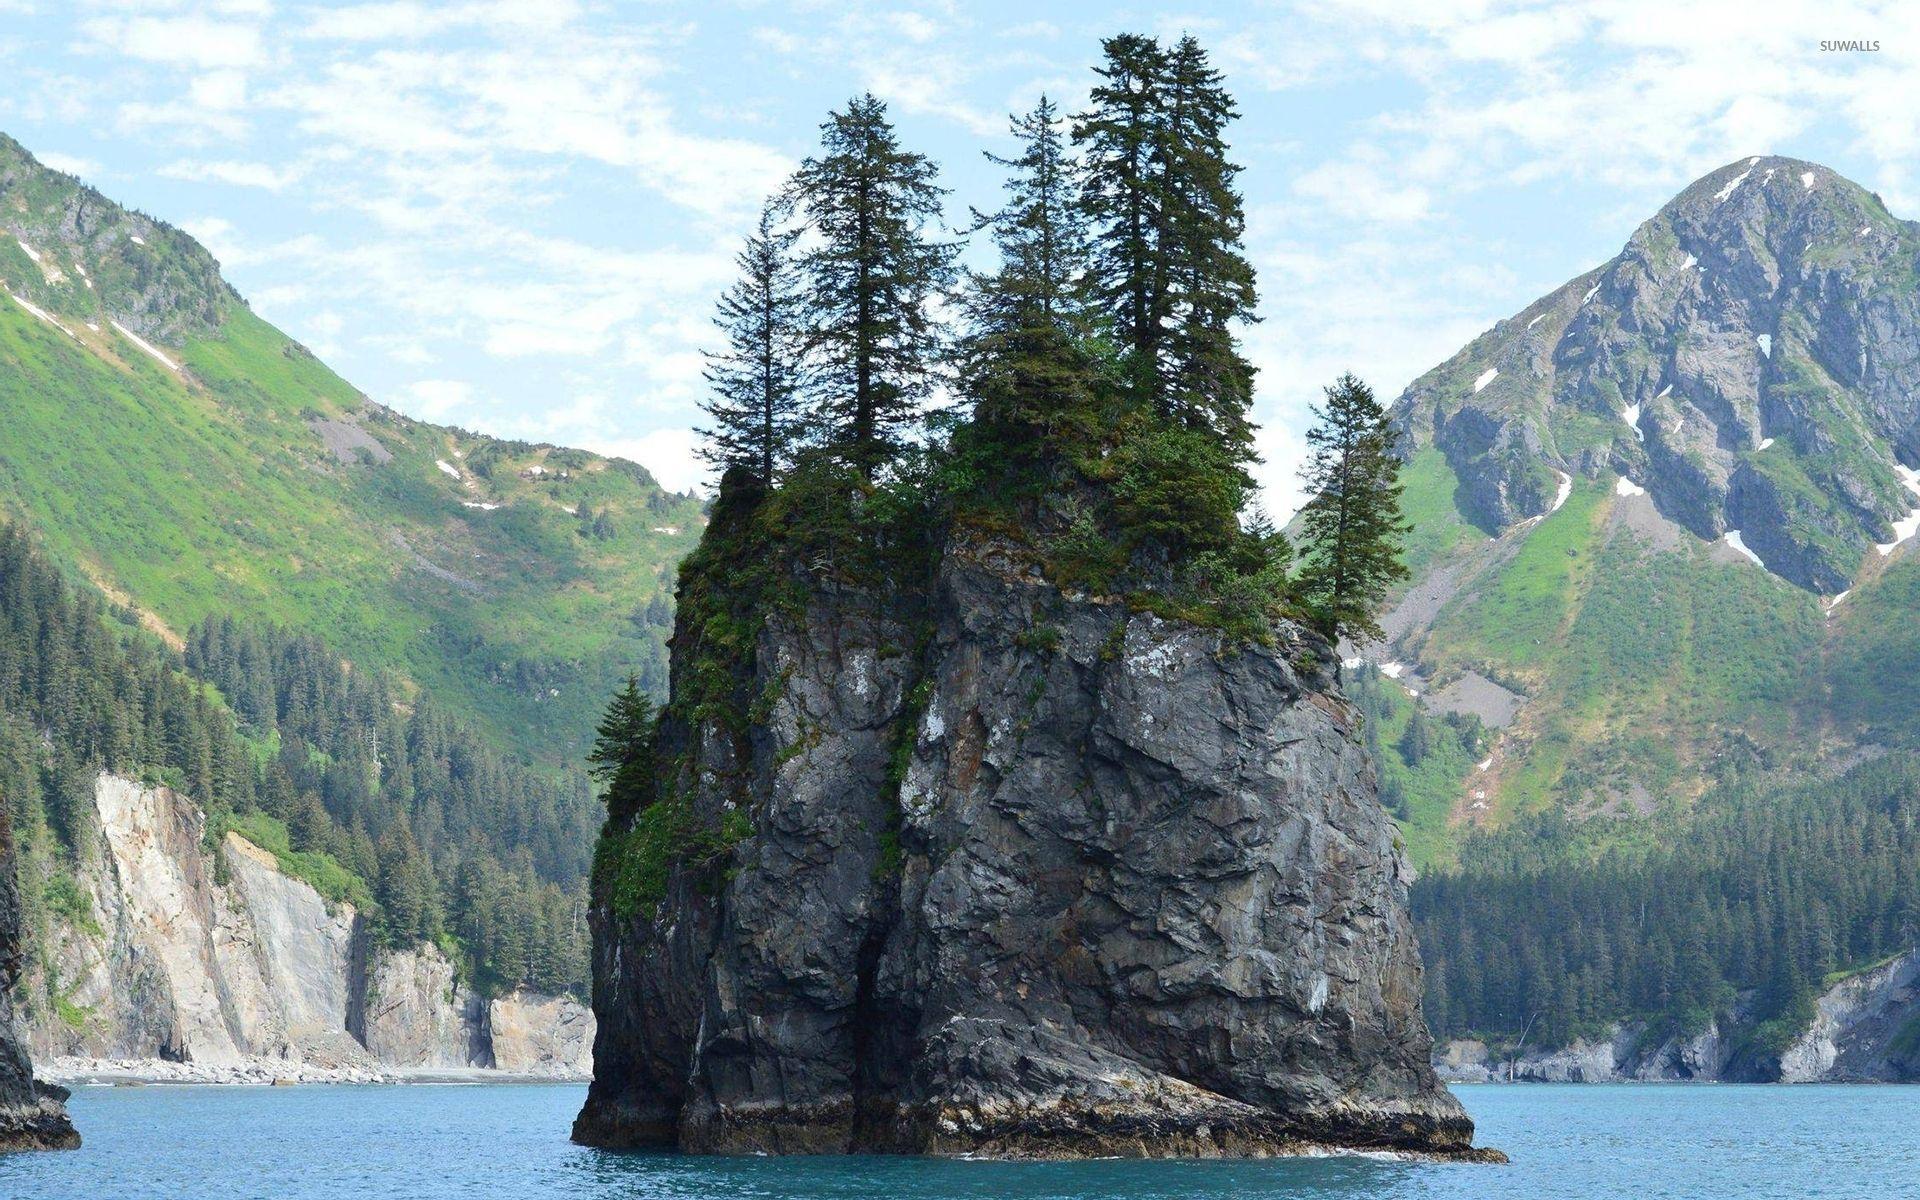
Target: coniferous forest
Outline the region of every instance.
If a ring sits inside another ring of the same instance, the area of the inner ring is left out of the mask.
[[[352,902],[371,916],[375,935],[397,946],[432,940],[448,948],[476,986],[488,991],[526,984],[552,992],[585,992],[585,932],[581,909],[593,805],[583,774],[552,776],[516,764],[420,697],[404,704],[391,681],[350,669],[316,638],[220,618],[195,628],[180,655],[51,566],[21,529],[0,525],[0,784],[22,853],[22,892],[30,914],[47,906],[68,911],[84,901],[70,881],[78,861],[97,852],[92,782],[100,769],[175,787],[206,811],[210,838],[232,827],[281,857],[282,865],[332,899]]]

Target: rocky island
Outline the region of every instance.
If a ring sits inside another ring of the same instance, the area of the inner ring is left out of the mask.
[[[1324,641],[1299,625],[1282,626],[1273,645],[1233,645],[1215,631],[1051,585],[1016,543],[974,536],[944,547],[931,600],[929,646],[915,657],[907,613],[864,589],[823,589],[798,613],[769,620],[729,688],[765,715],[738,734],[722,718],[665,722],[659,741],[693,819],[720,827],[738,812],[753,826],[723,874],[677,870],[657,910],[626,910],[610,885],[595,895],[596,1077],[574,1136],[603,1147],[666,1144],[707,1152],[889,1151],[1059,1157],[1276,1154],[1332,1144],[1471,1156],[1472,1123],[1429,1067],[1419,959],[1405,904],[1409,875]],[[685,654],[675,659],[676,696],[695,665]]]
[[[714,357],[709,456],[727,468],[701,544],[679,575],[669,699],[657,718],[635,685],[614,701],[595,751],[609,809],[592,876],[594,1080],[573,1136],[590,1145],[733,1153],[897,1152],[1006,1157],[1265,1156],[1345,1147],[1498,1161],[1432,1071],[1405,858],[1337,673],[1333,637],[1364,617],[1361,559],[1386,572],[1396,523],[1386,414],[1351,376],[1329,391],[1328,452],[1347,464],[1342,504],[1381,544],[1310,537],[1303,556],[1251,508],[1250,369],[1230,333],[1253,300],[1221,128],[1233,108],[1196,43],[1112,37],[1090,111],[1075,120],[1092,181],[1076,191],[1061,164],[1066,124],[1047,100],[1018,120],[1008,210],[987,219],[1004,266],[967,284],[968,328],[944,332],[936,302],[954,280],[951,245],[933,237],[933,164],[899,147],[880,101],[860,96],[823,126],[823,142],[740,256],[744,277],[719,308],[730,348]],[[1145,189],[1187,199],[1149,243],[1130,241],[1126,213]],[[921,421],[950,345],[968,410],[961,420]],[[1168,176],[1150,183],[1132,170],[1144,144]]]

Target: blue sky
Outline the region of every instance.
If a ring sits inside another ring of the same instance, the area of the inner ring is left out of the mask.
[[[253,305],[376,399],[416,415],[496,434],[582,445],[639,459],[674,487],[699,479],[690,448],[713,296],[729,282],[732,253],[760,200],[809,150],[823,114],[863,88],[889,101],[905,142],[942,162],[955,217],[995,201],[997,178],[979,151],[1006,149],[1005,116],[1047,90],[1071,107],[1082,101],[1102,34],[1196,32],[1225,70],[1246,114],[1235,131],[1265,320],[1250,332],[1271,508],[1288,511],[1307,407],[1331,378],[1350,368],[1390,395],[1491,323],[1616,252],[1637,223],[1693,178],[1739,156],[1773,152],[1818,160],[1882,193],[1898,215],[1920,215],[1920,5],[1663,2],[1533,3],[1359,0],[1217,4],[627,2],[476,0],[318,4],[281,0],[0,0],[0,128],[120,201],[181,225],[206,242]],[[1822,52],[1821,39],[1878,39],[1878,53]]]

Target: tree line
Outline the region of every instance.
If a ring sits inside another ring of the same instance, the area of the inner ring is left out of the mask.
[[[391,944],[437,943],[452,948],[478,985],[490,991],[524,983],[543,991],[583,991],[586,974],[584,892],[595,813],[590,787],[579,771],[555,775],[513,761],[424,695],[403,699],[398,683],[383,673],[351,669],[318,636],[224,616],[197,624],[188,636],[183,665],[227,695],[246,737],[273,751],[260,766],[255,803],[287,825],[293,849],[328,854],[368,883],[377,905],[376,930]]]
[[[258,835],[260,815],[283,827],[291,850],[331,860],[328,870],[351,874],[376,936],[396,945],[431,940],[449,949],[475,984],[489,990],[524,984],[543,990],[585,992],[586,944],[582,911],[595,804],[583,773],[553,777],[509,761],[470,730],[424,701],[402,706],[390,679],[348,668],[319,639],[221,617],[196,626],[180,654],[141,628],[137,616],[68,581],[20,527],[0,523],[0,792],[20,852],[23,902],[31,915],[52,906],[80,917],[73,874],[99,850],[93,780],[102,769],[176,789],[204,811],[212,837],[236,825]]]
[[[1785,785],[1733,781],[1702,799],[1693,812],[1658,818],[1642,844],[1594,852],[1591,840],[1600,835],[1561,813],[1541,815],[1468,840],[1457,869],[1432,872],[1417,881],[1412,897],[1428,978],[1426,1013],[1436,1035],[1516,1038],[1531,1024],[1533,1044],[1559,1045],[1619,1020],[1645,1019],[1659,1032],[1698,1032],[1714,1017],[1731,1018],[1752,1050],[1776,1054],[1813,1017],[1813,998],[1833,975],[1915,947],[1920,931],[1920,761],[1900,754],[1866,764],[1833,781]]]

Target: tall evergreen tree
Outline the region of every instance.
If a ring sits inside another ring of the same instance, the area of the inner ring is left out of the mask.
[[[819,243],[803,257],[809,329],[807,343],[816,358],[815,391],[833,425],[831,442],[843,457],[870,476],[900,447],[929,393],[942,352],[942,335],[932,315],[933,302],[953,283],[955,246],[930,236],[945,192],[935,184],[936,168],[927,157],[901,149],[882,101],[865,93],[823,124],[821,152],[803,163],[792,184],[792,197],[802,208]]]
[[[802,433],[801,360],[803,349],[801,298],[792,250],[800,231],[780,228],[778,206],[770,202],[762,209],[756,229],[737,258],[741,278],[720,298],[714,322],[726,333],[726,349],[709,355],[705,376],[713,391],[703,406],[714,424],[703,432],[702,456],[722,472],[731,465],[745,468],[766,485],[788,464]]]
[[[1243,253],[1244,210],[1234,182],[1241,168],[1229,161],[1224,129],[1239,114],[1203,48],[1189,35],[1171,51],[1161,92],[1165,109],[1165,146],[1161,159],[1163,211],[1161,245],[1171,326],[1165,332],[1167,408],[1193,427],[1213,429],[1240,460],[1251,456],[1252,427],[1246,415],[1252,399],[1253,367],[1238,350],[1233,327],[1250,321],[1256,298],[1253,268]]]
[[[1094,69],[1103,81],[1091,90],[1089,108],[1077,116],[1072,131],[1073,142],[1084,147],[1081,206],[1092,225],[1092,291],[1101,309],[1110,314],[1115,338],[1124,349],[1129,387],[1141,398],[1157,398],[1161,389],[1161,348],[1170,315],[1167,272],[1160,253],[1165,210],[1161,164],[1167,150],[1163,103],[1169,57],[1153,38],[1124,33],[1103,40],[1104,63]]]
[[[631,811],[650,794],[655,761],[654,742],[656,715],[649,699],[640,690],[637,678],[630,676],[623,688],[616,693],[596,731],[596,741],[588,756],[591,773],[604,785],[607,805],[612,812]]]
[[[1094,365],[1087,347],[1088,321],[1082,286],[1087,250],[1085,221],[1077,203],[1057,105],[1043,96],[1033,111],[1010,122],[1022,152],[1009,159],[987,153],[988,160],[1009,170],[1006,205],[994,214],[976,214],[976,228],[989,229],[1002,261],[996,273],[973,275],[967,307],[972,330],[961,346],[962,382],[974,402],[976,420],[993,432],[996,444],[1017,452],[1056,444],[1071,426],[1086,426],[1092,419]]]
[[[1316,426],[1306,435],[1311,452],[1300,476],[1309,499],[1301,512],[1302,546],[1306,557],[1298,582],[1303,598],[1318,614],[1324,631],[1331,637],[1350,636],[1362,640],[1381,636],[1374,614],[1391,584],[1408,576],[1399,554],[1408,528],[1401,518],[1396,439],[1385,411],[1368,386],[1349,373],[1325,391],[1325,406],[1314,410]]]

